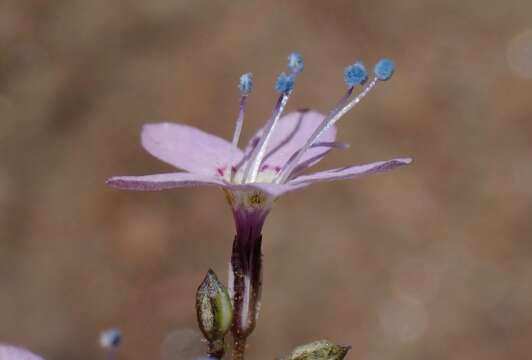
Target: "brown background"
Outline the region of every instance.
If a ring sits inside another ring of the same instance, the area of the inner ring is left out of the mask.
[[[23,344],[53,360],[104,358],[96,340],[101,329],[118,325],[126,335],[119,359],[158,359],[163,338],[177,328],[194,328],[193,292],[210,266],[224,279],[234,227],[222,194],[215,189],[184,189],[155,193],[129,193],[106,188],[103,181],[111,175],[144,174],[168,171],[170,167],[144,153],[139,143],[139,128],[147,121],[176,120],[230,138],[237,109],[237,76],[253,70],[256,82],[244,130],[246,138],[269,117],[274,102],[273,79],[285,66],[286,55],[294,49],[304,53],[307,65],[288,108],[312,107],[327,112],[344,91],[342,67],[360,58],[370,65],[383,55],[396,60],[398,70],[393,81],[384,84],[339,124],[340,140],[352,143],[350,150],[334,152],[319,168],[406,156],[415,157],[414,165],[394,172],[353,181],[322,184],[280,199],[264,230],[265,273],[262,313],[249,349],[249,359],[274,359],[302,342],[323,338],[353,345],[351,360],[399,359],[530,359],[532,332],[532,121],[531,80],[512,70],[508,49],[514,38],[532,26],[532,1],[266,1],[2,0],[0,8],[0,341]],[[531,72],[532,44],[528,47],[520,61]]]

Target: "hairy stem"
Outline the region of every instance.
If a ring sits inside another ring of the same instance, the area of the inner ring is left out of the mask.
[[[234,344],[233,349],[232,360],[244,360],[244,356],[245,352],[247,337],[245,336],[241,338],[234,338]]]
[[[261,248],[262,238],[260,233],[243,241],[237,234],[233,246],[233,251],[231,262],[233,297],[234,314],[232,328],[232,332],[234,340],[233,360],[243,360],[247,338],[253,331],[255,327],[258,315],[261,291],[262,275],[262,263]]]

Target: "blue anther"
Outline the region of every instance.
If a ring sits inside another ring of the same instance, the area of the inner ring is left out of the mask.
[[[290,70],[294,73],[299,73],[303,71],[304,65],[304,61],[302,55],[296,52],[294,52],[289,55],[288,60],[288,66]]]
[[[350,88],[355,86],[364,84],[368,79],[368,75],[367,71],[365,67],[362,62],[358,62],[353,64],[346,67],[344,71],[344,79],[346,83]]]
[[[295,84],[294,78],[292,76],[288,75],[285,73],[281,73],[278,77],[276,83],[275,88],[279,93],[286,94],[292,91]]]
[[[376,76],[378,80],[385,81],[389,79],[390,79],[393,74],[395,69],[395,65],[393,61],[389,59],[380,59],[375,66],[374,70],[375,76]]]
[[[253,77],[252,73],[246,73],[242,75],[241,75],[238,87],[242,95],[247,95],[251,92],[253,85]]]

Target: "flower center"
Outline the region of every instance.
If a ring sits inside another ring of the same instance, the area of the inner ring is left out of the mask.
[[[274,199],[263,192],[258,190],[240,190],[238,191],[224,190],[225,195],[228,202],[230,206],[234,209],[247,209],[247,211],[255,211],[268,210],[272,205]]]
[[[280,170],[280,167],[274,167],[267,165],[263,165],[258,174],[256,179],[253,183],[274,183],[275,180]],[[231,171],[227,168],[217,170],[223,178],[230,183],[237,184],[244,184],[244,170],[242,166],[235,174],[234,170],[231,177]]]

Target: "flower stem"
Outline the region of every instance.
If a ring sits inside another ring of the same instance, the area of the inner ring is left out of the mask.
[[[208,343],[208,354],[210,358],[221,359],[223,358],[225,351],[223,337],[222,339],[216,340],[213,341]]]
[[[233,355],[233,360],[243,360],[248,336],[253,332],[258,314],[260,303],[262,276],[262,260],[261,249],[262,237],[259,229],[252,227],[245,231],[239,231],[234,241],[231,259],[231,272],[230,281],[233,292],[233,310],[234,314],[233,318],[232,331],[234,342]]]
[[[244,356],[245,352],[247,337],[237,338],[235,336],[234,341],[233,352],[232,356],[232,360],[244,360]]]

